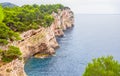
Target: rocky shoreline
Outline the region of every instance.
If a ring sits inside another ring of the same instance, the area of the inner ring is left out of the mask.
[[[0,67],[0,76],[26,76],[25,71],[24,73],[24,68],[25,60],[26,60],[31,57],[34,56],[38,58],[42,58],[55,54],[55,49],[59,47],[59,44],[57,42],[56,37],[63,36],[64,34],[64,32],[63,31],[67,29],[68,28],[69,28],[73,27],[74,19],[74,15],[70,8],[66,7],[62,10],[58,10],[58,13],[54,13],[53,11],[53,14],[52,14],[55,20],[54,21],[51,26],[46,28],[42,27],[38,27],[40,28],[36,30],[30,30],[23,33],[21,35],[22,40],[20,41],[14,42],[9,45],[13,45],[19,47],[22,53],[22,56],[23,60],[19,60],[19,59],[14,60],[11,62]]]

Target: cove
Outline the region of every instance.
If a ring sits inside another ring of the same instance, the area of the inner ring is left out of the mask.
[[[56,50],[56,56],[51,57],[43,59],[31,58],[29,59],[25,65],[25,70],[28,76],[82,76],[83,73],[87,64],[94,58],[97,58],[103,56],[111,55],[117,60],[120,62],[120,54],[119,56],[120,50],[120,15],[94,15],[80,14],[76,14],[75,16],[75,20],[74,27],[69,29],[65,31],[65,33],[64,37],[58,38],[57,39],[58,42],[60,46],[61,47]]]

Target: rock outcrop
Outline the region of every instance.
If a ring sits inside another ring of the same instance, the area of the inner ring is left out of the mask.
[[[30,30],[21,34],[21,36],[23,40],[22,40],[15,44],[16,45],[19,47],[23,54],[23,58],[25,58],[25,59],[30,57],[38,53],[43,53],[51,55],[55,53],[55,50],[54,49],[58,47],[59,47],[59,45],[56,40],[56,36],[63,36],[64,34],[63,30],[67,30],[65,29],[69,28],[73,26],[74,19],[73,16],[73,12],[69,9],[71,8],[66,8],[68,7],[64,8],[61,12],[61,10],[58,11],[58,13],[54,13],[52,14],[55,20],[54,21],[50,27],[45,28],[41,27],[37,30]]]
[[[22,53],[22,56],[24,60],[25,60],[36,54],[41,53],[51,55],[55,53],[55,50],[58,46],[59,48],[59,45],[56,40],[56,36],[63,36],[64,34],[63,30],[67,30],[65,29],[69,28],[73,26],[74,19],[74,15],[72,11],[71,12],[70,8],[66,7],[62,10],[59,10],[58,13],[54,13],[54,11],[52,14],[55,20],[54,21],[51,26],[46,28],[42,27],[38,27],[40,28],[37,30],[30,30],[23,33],[21,35],[22,40],[20,41],[11,43],[10,45],[13,45],[19,47]],[[16,59],[9,63],[4,65],[1,67],[0,68],[0,76],[26,76],[25,72],[24,71],[24,64],[22,60],[20,60]]]
[[[0,69],[0,76],[26,76],[26,73],[24,71],[24,62],[21,60],[17,59],[15,60],[14,60],[11,62],[1,66]]]

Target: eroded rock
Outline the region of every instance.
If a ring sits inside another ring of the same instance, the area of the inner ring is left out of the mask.
[[[65,8],[61,11],[60,9],[58,13],[59,14],[55,13],[52,14],[55,19],[55,20],[50,27],[46,28],[41,27],[37,30],[30,30],[25,32],[21,34],[22,40],[17,42],[10,43],[9,45],[13,45],[19,47],[22,53],[22,56],[24,59],[25,60],[34,55],[38,53],[41,54],[41,53],[51,55],[55,54],[55,50],[58,46],[59,48],[59,44],[57,43],[56,36],[64,36],[64,34],[63,30],[67,30],[65,29],[69,28],[73,26],[74,19],[74,15],[72,11],[71,11],[69,7],[68,9],[67,7]],[[24,71],[24,64],[22,60],[20,60],[16,59],[9,63],[0,67],[0,76],[26,76],[25,72]],[[0,46],[0,48],[6,49],[7,46],[3,47]]]

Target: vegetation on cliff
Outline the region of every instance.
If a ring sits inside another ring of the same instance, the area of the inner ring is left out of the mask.
[[[15,40],[19,40],[20,38],[18,33],[13,31],[3,23],[0,23],[0,44],[4,44],[4,45],[8,43],[8,40],[12,41]]]
[[[20,57],[22,54],[19,48],[14,46],[9,46],[8,50],[1,50],[0,48],[0,56],[2,61],[5,62],[11,62],[13,59],[20,58]]]
[[[0,46],[1,44],[4,45],[2,44],[6,45],[6,44],[11,41],[18,40],[20,39],[19,34],[20,33],[24,31],[30,30],[31,29],[35,29],[39,28],[39,26],[47,27],[51,25],[54,20],[55,19],[51,16],[52,12],[56,12],[57,14],[58,9],[63,9],[64,6],[60,4],[50,5],[40,5],[40,6],[35,4],[33,5],[26,5],[20,6],[22,7],[17,6],[10,8],[12,7],[3,7],[5,8],[0,7]]]
[[[52,15],[51,16],[52,12],[56,12],[57,14],[58,9],[63,9],[64,6],[60,4],[50,5],[40,5],[40,6],[35,4],[33,5],[24,5],[20,7],[19,6],[9,7],[1,7],[0,5],[0,46],[4,46],[8,44],[8,43],[16,40],[20,40],[21,39],[19,35],[19,33],[21,33],[28,30],[33,29],[38,29],[40,26],[45,27],[49,27],[52,23],[54,20],[53,16]],[[13,59],[20,58],[21,54],[20,49],[17,47],[8,45],[10,46],[7,48],[5,48],[9,50],[4,50],[0,48],[0,62],[11,62]]]
[[[1,6],[0,9],[0,21],[1,23],[4,18],[3,10]]]
[[[15,40],[19,40],[20,38],[18,33],[13,31],[14,30],[12,30],[7,26],[6,26],[4,22],[2,22],[4,19],[3,9],[0,7],[0,44],[4,45],[8,43],[8,40],[12,40],[11,41]]]
[[[24,5],[20,7],[15,7],[11,8],[7,7],[3,9],[5,10],[3,10],[5,15],[5,17],[3,21],[4,23],[14,31],[21,32],[26,31],[32,29],[36,29],[40,26],[42,26],[46,27],[51,25],[54,20],[54,19],[51,15],[54,10],[56,12],[57,10],[62,8],[63,6],[59,4],[53,5],[42,5],[40,6],[35,4],[33,5]]]
[[[89,63],[87,67],[86,68],[85,72],[84,72],[83,76],[120,76],[120,63],[119,65],[118,61],[113,60],[113,57],[111,56],[107,56],[109,57],[102,57],[97,59],[93,59],[93,62]]]

